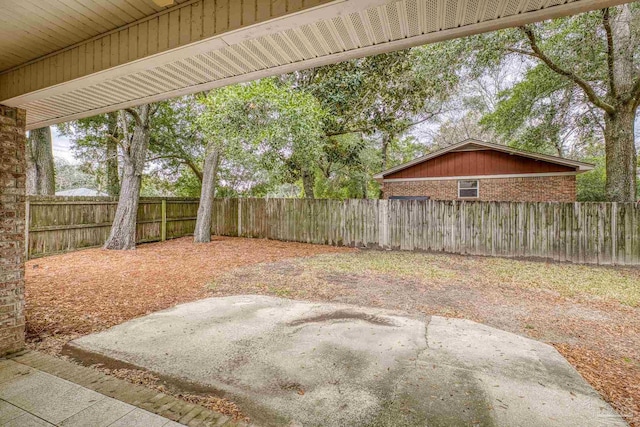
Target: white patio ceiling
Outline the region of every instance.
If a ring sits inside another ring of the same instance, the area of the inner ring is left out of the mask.
[[[108,2],[85,0],[24,0],[15,4],[38,4],[43,11],[39,16],[49,20],[48,27],[33,17],[30,25],[12,19],[11,12],[0,19],[13,22],[13,27],[3,27],[0,33],[0,77],[0,104],[27,109],[28,129],[234,83],[354,58],[585,11],[625,2],[620,0],[373,0],[314,1],[274,0],[218,0],[183,1],[168,9],[153,6],[152,0],[112,0]],[[93,8],[91,18],[61,7],[83,4],[88,8],[90,3],[120,5],[119,22],[112,17],[99,28],[90,24],[107,10]],[[47,46],[53,50],[48,55],[40,40],[50,34],[58,34]],[[128,4],[127,13],[121,12]]]
[[[13,1],[0,1],[1,12],[0,17],[0,70],[6,70],[42,56],[132,23],[148,16],[168,9],[148,0],[129,0],[113,1],[87,0],[27,0]],[[183,3],[188,0],[174,0],[175,4]]]

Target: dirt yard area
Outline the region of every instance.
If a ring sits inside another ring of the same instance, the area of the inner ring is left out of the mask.
[[[465,256],[353,250],[275,241],[231,238],[217,238],[208,245],[193,245],[189,238],[145,245],[132,252],[88,250],[29,261],[27,265],[27,323],[29,346],[55,355],[73,337],[104,329],[130,319],[180,303],[210,296],[261,294],[304,300],[337,302],[395,309],[411,313],[466,318],[546,342],[555,346],[602,395],[635,427],[640,427],[640,269],[607,268]],[[209,405],[232,415],[238,410],[230,403],[217,401]],[[139,383],[153,383],[153,379],[137,372]],[[130,373],[113,372],[136,382]]]

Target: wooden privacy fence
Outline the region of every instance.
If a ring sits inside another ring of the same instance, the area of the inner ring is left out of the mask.
[[[450,201],[374,200],[238,199],[214,200],[213,233],[220,235],[252,237],[332,245],[411,250],[438,251],[461,254],[513,257],[532,257],[550,260],[597,264],[640,265],[640,208],[634,204],[598,203],[461,202]]]
[[[251,237],[332,245],[448,252],[462,254],[514,257],[530,257],[579,263],[632,265],[640,265],[640,208],[634,204],[598,203],[458,202],[443,201],[379,200],[235,199],[215,199],[214,203],[212,233],[217,235]],[[39,198],[31,197],[28,203],[29,228],[27,242],[30,257],[102,245],[108,236],[117,201],[109,198]],[[156,241],[193,234],[198,204],[198,199],[141,199],[138,215],[138,242]]]
[[[117,205],[117,198],[103,197],[52,197],[28,196],[26,205],[27,225],[25,229],[27,259],[86,248],[102,246],[108,237]],[[137,242],[151,242],[185,236],[193,233],[199,200],[184,198],[141,198],[139,203],[137,227]]]

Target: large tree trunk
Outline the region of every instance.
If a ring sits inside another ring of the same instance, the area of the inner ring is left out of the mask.
[[[150,105],[145,105],[129,112],[121,111],[120,116],[121,130],[125,139],[123,154],[123,174],[120,195],[110,235],[104,246],[105,249],[134,249],[136,242],[136,226],[141,180],[145,163],[147,150],[150,138],[149,119]],[[126,114],[132,114],[135,123],[132,134],[129,133]]]
[[[315,182],[313,173],[306,170],[303,170],[302,174],[302,178],[305,196],[305,198],[311,199],[315,199],[314,192],[314,186]]]
[[[609,58],[612,63],[612,71],[608,100],[615,108],[615,113],[605,113],[606,187],[606,196],[609,201],[620,202],[636,202],[637,156],[634,140],[634,125],[637,106],[634,99],[635,82],[638,77],[634,63],[634,55],[637,51],[638,47],[633,35],[631,26],[633,21],[630,5],[626,4],[615,9],[610,23],[613,48]]]
[[[636,198],[637,155],[635,146],[634,135],[635,109],[628,105],[617,108],[617,112],[613,115],[605,114],[605,138],[606,160],[606,192],[607,200],[614,202],[634,202]]]
[[[134,249],[136,242],[136,230],[137,214],[141,181],[141,175],[136,173],[134,165],[130,161],[126,160],[124,161],[122,186],[118,204],[111,231],[109,238],[103,247],[106,249],[114,249],[121,250]]]
[[[55,181],[54,162],[52,150],[52,140],[50,127],[45,127],[31,130],[27,141],[26,160],[27,165],[26,174],[26,190],[29,195],[55,195]]]
[[[107,179],[106,190],[108,195],[114,197],[118,197],[120,193],[120,188],[118,164],[118,147],[117,143],[118,127],[118,117],[116,112],[107,114],[109,122],[108,127],[108,134],[106,141],[106,175]]]
[[[218,167],[220,160],[220,150],[216,148],[210,151],[205,159],[202,180],[200,203],[198,209],[196,223],[194,233],[194,242],[199,243],[203,243],[210,242],[211,238],[212,216],[213,201],[215,195],[216,179]]]

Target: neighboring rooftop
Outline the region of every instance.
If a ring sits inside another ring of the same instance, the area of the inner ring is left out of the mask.
[[[108,196],[108,194],[99,191],[94,189],[84,188],[74,188],[76,189],[71,189],[59,191],[56,191],[55,196],[86,196],[90,197],[103,196]]]
[[[530,152],[510,147],[505,145],[492,143],[473,139],[467,139],[460,142],[441,149],[436,150],[426,155],[386,170],[379,173],[374,176],[375,179],[380,180],[387,176],[398,172],[416,165],[452,152],[483,150],[492,150],[549,163],[558,165],[574,169],[577,173],[589,171],[593,169],[594,165],[587,163],[556,156]]]

